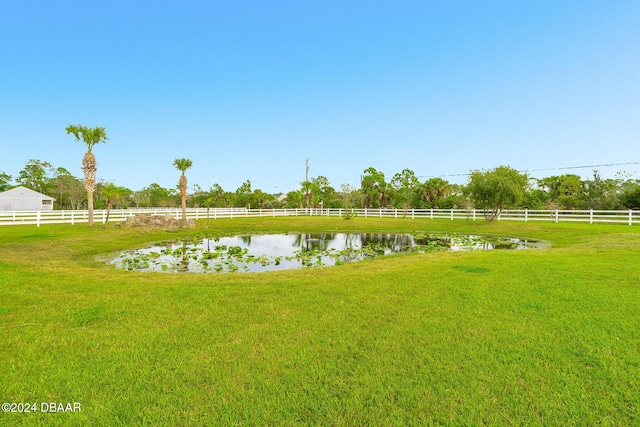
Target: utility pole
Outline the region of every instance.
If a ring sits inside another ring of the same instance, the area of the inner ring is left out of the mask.
[[[305,158],[305,166],[306,170],[305,177],[305,181],[303,187],[305,190],[305,195],[304,193],[305,202],[308,209],[310,204],[309,197],[308,175],[309,169],[309,158]]]
[[[308,181],[309,164],[309,158],[306,158],[305,160],[306,172],[305,181],[309,182]]]

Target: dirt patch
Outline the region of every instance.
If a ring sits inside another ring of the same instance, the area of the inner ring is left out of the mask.
[[[191,219],[187,219],[185,223],[181,218],[180,220],[176,219],[170,215],[162,215],[140,214],[141,215],[136,215],[129,218],[122,224],[125,227],[133,227],[155,229],[172,229],[189,227],[195,227],[195,222]]]

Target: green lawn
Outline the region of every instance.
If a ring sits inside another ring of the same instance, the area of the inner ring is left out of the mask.
[[[189,425],[617,425],[640,425],[640,226],[396,219],[311,218],[201,220],[196,230],[176,232],[147,232],[79,225],[0,227],[0,401],[37,404],[38,413],[0,413],[0,425],[184,426]],[[95,259],[100,255],[188,234],[213,234],[312,231],[419,231],[543,238],[552,242],[551,249],[523,251],[441,252],[384,257],[341,266],[272,273],[196,274],[141,273],[118,270]],[[41,413],[41,402],[81,403],[80,413]]]

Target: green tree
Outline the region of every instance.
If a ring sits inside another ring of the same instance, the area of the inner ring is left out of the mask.
[[[106,228],[114,201],[124,198],[129,190],[125,188],[116,186],[112,183],[108,183],[103,185],[101,189],[101,193],[106,199],[106,203],[107,213],[104,225],[105,229]]]
[[[207,219],[209,219],[210,208],[213,206],[214,206],[214,200],[210,197],[208,198],[206,198],[202,203],[203,206],[206,207],[207,211]]]
[[[323,208],[328,208],[333,207],[334,203],[337,198],[335,189],[331,186],[329,180],[324,176],[320,175],[320,176],[311,179],[312,187],[315,192],[314,196],[312,200],[313,205],[315,206],[321,203]]]
[[[4,172],[0,171],[0,192],[4,192],[12,187],[10,183],[12,179],[12,176],[7,174]]]
[[[254,207],[258,207],[263,208],[267,206],[275,199],[273,195],[264,192],[260,189],[255,189],[251,195],[251,203]]]
[[[252,194],[251,181],[247,180],[241,184],[241,186],[236,189],[235,196],[234,206],[239,207],[244,207],[251,208],[251,192]]]
[[[565,209],[575,209],[583,206],[584,186],[580,176],[573,174],[567,174],[563,175],[547,177],[539,180],[539,185],[546,189],[550,197],[550,202],[558,207]]]
[[[214,183],[209,190],[209,195],[213,202],[213,207],[227,207],[230,201],[230,198],[228,194],[218,183]]]
[[[463,208],[468,210],[473,209],[473,202],[469,196],[468,191],[465,185],[451,183],[447,183],[450,188],[450,192],[445,196],[443,198],[436,201],[438,209],[450,209]]]
[[[500,166],[488,171],[471,171],[470,178],[467,187],[470,197],[476,205],[481,207],[484,212],[485,218],[489,221],[495,220],[503,209],[510,207],[516,206],[523,198],[528,186],[528,178],[526,174],[523,174],[508,166]]]
[[[84,184],[87,192],[88,218],[88,226],[93,226],[94,219],[93,216],[93,194],[95,190],[96,181],[97,163],[94,155],[91,149],[97,144],[107,142],[108,138],[104,127],[99,127],[91,128],[80,125],[68,125],[66,129],[67,134],[73,134],[77,142],[81,141],[86,145],[87,149],[82,162],[83,166],[82,169],[85,175]]]
[[[304,181],[300,184],[302,185],[302,189],[301,190],[304,196],[305,207],[309,209],[312,205],[312,201],[315,191],[316,193],[315,185],[310,181]]]
[[[199,184],[194,184],[192,187],[192,193],[190,197],[191,207],[199,208],[203,203],[209,196],[207,192],[203,190]]]
[[[341,187],[342,202],[342,206],[346,212],[342,215],[346,219],[350,219],[354,216],[353,209],[355,204],[359,197],[358,190],[354,187],[348,184],[342,184]]]
[[[35,159],[30,159],[19,173],[18,177],[16,180],[19,184],[41,193],[46,193],[48,190],[55,171],[54,167],[48,162]]]
[[[361,183],[361,190],[364,197],[365,208],[374,207],[381,207],[386,203],[387,191],[387,184],[383,173],[372,167],[368,167],[364,172]]]
[[[539,188],[530,188],[525,194],[521,204],[523,208],[534,210],[539,209],[544,209],[549,206],[550,198],[549,194],[543,189],[538,187]],[[534,184],[538,181],[535,179],[530,179]]]
[[[395,174],[390,183],[395,193],[394,196],[394,206],[406,209],[411,208],[414,204],[417,193],[418,193],[419,181],[414,172],[409,169],[405,169],[401,172]]]
[[[629,209],[640,209],[640,183],[637,183],[635,187],[632,187],[628,189],[621,195],[620,200],[622,205]]]
[[[85,190],[82,181],[75,177],[67,170],[61,167],[56,169],[55,176],[49,183],[52,191],[56,196],[59,207],[62,208],[79,209],[85,194]]]
[[[593,179],[582,182],[584,189],[586,208],[593,209],[617,209],[621,207],[620,199],[620,195],[622,192],[622,187],[623,181],[620,179],[603,179],[597,170],[593,170]]]
[[[148,187],[146,188],[141,190],[135,191],[132,193],[131,198],[137,209],[141,206],[139,205],[145,205],[145,203],[148,208],[150,205],[150,192],[148,191]]]
[[[163,207],[172,206],[172,202],[173,192],[167,188],[161,187],[158,183],[153,183],[144,188],[140,191],[147,193],[149,201],[149,205],[156,207]]]
[[[182,218],[185,223],[186,221],[186,203],[187,183],[187,179],[185,174],[186,170],[192,166],[192,160],[184,158],[174,160],[173,164],[181,173],[178,186],[179,184],[181,198],[182,212]]]
[[[426,203],[427,207],[437,209],[442,208],[443,200],[452,193],[452,188],[448,181],[438,177],[435,178],[431,178],[420,185],[419,192],[420,196]]]
[[[304,193],[300,190],[293,190],[288,192],[286,196],[285,206],[288,208],[302,208],[304,201]]]

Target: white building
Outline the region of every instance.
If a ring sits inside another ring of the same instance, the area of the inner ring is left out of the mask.
[[[17,187],[0,193],[0,211],[22,211],[45,210],[53,210],[53,203],[56,199],[27,188],[22,186]]]

